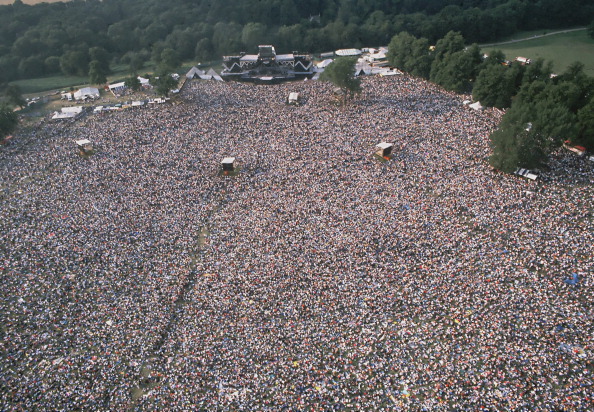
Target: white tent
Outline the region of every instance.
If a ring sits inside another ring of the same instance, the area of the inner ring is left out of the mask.
[[[379,51],[375,53],[370,53],[369,56],[371,62],[383,60],[385,60],[387,57],[386,51],[382,50]]]
[[[109,85],[109,88],[112,93],[116,94],[122,92],[125,88],[126,90],[125,82],[121,82],[117,83]]]
[[[190,70],[186,75],[186,78],[189,79],[193,79],[202,75],[203,75],[207,74],[202,70],[201,70],[194,66]]]
[[[211,68],[206,74],[211,76],[212,79],[218,81],[223,81],[222,77]]]
[[[90,144],[92,143],[87,139],[81,139],[79,140],[75,140],[75,143],[79,146],[91,145]]]
[[[81,100],[87,98],[85,97],[99,98],[100,96],[99,90],[96,88],[90,87],[86,87],[80,89],[74,93],[74,98],[77,100]]]
[[[53,116],[52,115],[52,120],[59,120],[76,119],[83,115],[84,111],[82,106],[77,106],[73,107],[63,107],[60,112],[55,112]]]
[[[76,106],[72,107],[65,107],[61,108],[61,112],[64,113],[70,113],[79,114],[83,112],[83,107],[81,106]]]
[[[327,66],[333,62],[333,59],[326,59],[316,64],[316,67],[322,69],[326,68]]]
[[[137,77],[142,87],[149,87],[151,86],[149,80],[149,79],[144,78],[140,76]]]
[[[483,109],[483,107],[480,102],[477,102],[470,104],[469,107],[475,110],[479,111]]]
[[[54,120],[61,120],[76,119],[77,115],[76,113],[69,113],[59,112],[55,112],[51,119]]]
[[[400,75],[403,73],[396,69],[392,69],[383,67],[384,68],[377,68],[377,69],[379,76],[391,76]],[[372,68],[372,73],[374,73],[375,75],[376,68]]]
[[[358,56],[362,54],[362,51],[358,49],[353,49],[344,49],[336,50],[335,53],[336,55],[344,57],[345,56]]]

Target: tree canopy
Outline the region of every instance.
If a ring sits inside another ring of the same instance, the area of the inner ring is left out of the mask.
[[[360,79],[355,77],[355,65],[357,61],[357,58],[349,57],[345,57],[337,59],[328,66],[322,74],[321,80],[328,80],[341,90],[343,97],[343,104],[347,104],[345,103],[356,94],[360,93],[361,89],[361,84]]]
[[[568,140],[574,144],[580,144],[591,150],[594,149],[594,140],[591,136],[594,129],[594,97],[591,92],[594,85],[593,79],[583,74],[583,66],[577,63],[572,65],[561,75],[556,77],[546,76],[549,71],[548,65],[542,61],[526,70],[521,88],[502,120],[500,128],[491,135],[491,143],[493,151],[490,161],[493,166],[508,172],[518,167],[542,167],[546,162],[549,154]]]
[[[19,86],[15,85],[7,85],[3,92],[4,97],[2,99],[7,106],[12,107],[17,106],[21,108],[25,107],[27,104],[26,100],[22,96],[22,92]]]
[[[0,140],[2,140],[13,132],[16,127],[18,123],[18,117],[16,113],[12,109],[12,108],[5,104],[0,104]]]
[[[139,69],[140,62],[129,55],[143,56],[144,61],[150,57],[157,66],[164,60],[172,62],[194,59],[206,60],[241,51],[249,51],[260,42],[275,44],[279,51],[303,50],[310,52],[323,52],[340,48],[385,45],[397,33],[406,32],[418,39],[426,39],[432,45],[452,30],[460,33],[469,43],[491,41],[513,33],[519,28],[525,30],[587,25],[594,19],[594,4],[589,0],[520,0],[462,1],[445,0],[415,1],[364,0],[235,0],[203,1],[173,0],[166,2],[155,0],[88,0],[63,3],[16,4],[0,7],[0,83],[62,72],[69,75],[88,76],[92,61],[101,62],[93,65],[93,71],[107,73],[105,59],[110,64],[133,64],[133,72]],[[427,56],[423,44],[411,44],[412,52],[402,68],[422,77],[427,76]],[[177,56],[164,56],[160,54],[167,49],[174,50]]]
[[[170,91],[176,88],[178,83],[171,75],[165,71],[160,73],[155,78],[154,83],[155,89],[158,94],[162,96],[169,96]]]

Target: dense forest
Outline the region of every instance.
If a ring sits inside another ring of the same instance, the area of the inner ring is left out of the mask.
[[[208,60],[243,50],[250,51],[259,43],[274,43],[281,52],[298,50],[316,53],[339,48],[386,45],[394,35],[403,31],[420,38],[426,38],[432,45],[452,30],[460,32],[469,43],[495,40],[519,30],[544,29],[590,24],[594,17],[594,4],[589,0],[303,0],[171,0],[76,0],[65,3],[43,3],[33,6],[25,5],[19,0],[12,5],[0,7],[0,84],[20,78],[32,78],[58,73],[88,75],[90,69],[100,80],[112,64],[127,64],[133,72],[141,68],[144,62],[151,60],[156,64],[164,62],[171,65],[183,60]]]
[[[433,51],[429,53],[429,41],[425,38],[417,38],[405,32],[395,35],[390,42],[388,55],[391,65],[409,73],[440,85],[446,89],[460,93],[472,93],[474,100],[488,106],[507,110],[499,129],[490,136],[493,153],[490,159],[492,166],[510,173],[518,166],[538,168],[545,164],[550,153],[567,141],[594,150],[594,78],[585,75],[582,63],[575,62],[563,73],[557,75],[552,73],[552,64],[540,58],[528,64],[516,61],[509,61],[501,51],[494,50],[485,58],[476,44],[467,47],[465,40],[460,33],[451,31],[437,41]]]

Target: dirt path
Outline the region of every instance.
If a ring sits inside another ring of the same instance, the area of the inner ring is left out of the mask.
[[[520,39],[516,39],[497,43],[484,44],[478,46],[482,48],[510,44],[521,42],[529,40],[536,39],[553,35],[574,32],[588,29],[585,27],[581,28],[569,29],[556,31],[539,35],[536,35]]]

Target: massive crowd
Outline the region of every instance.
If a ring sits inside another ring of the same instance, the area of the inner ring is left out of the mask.
[[[500,111],[473,112],[462,104],[463,97],[446,93],[432,84],[405,76],[364,79],[362,95],[345,108],[333,104],[330,85],[312,81],[271,86],[189,81],[176,104],[90,116],[74,123],[42,123],[24,130],[0,150],[0,410],[272,410],[590,410],[594,408],[594,308],[592,297],[594,262],[594,163],[559,150],[536,182],[494,171],[488,165],[488,136],[501,120]],[[380,141],[395,142],[394,158],[386,162],[372,154]],[[222,176],[219,162],[228,155],[238,158],[238,175]],[[90,157],[77,155],[74,139],[91,139],[97,151]],[[303,105],[296,107],[284,104],[289,92],[299,91]]]

